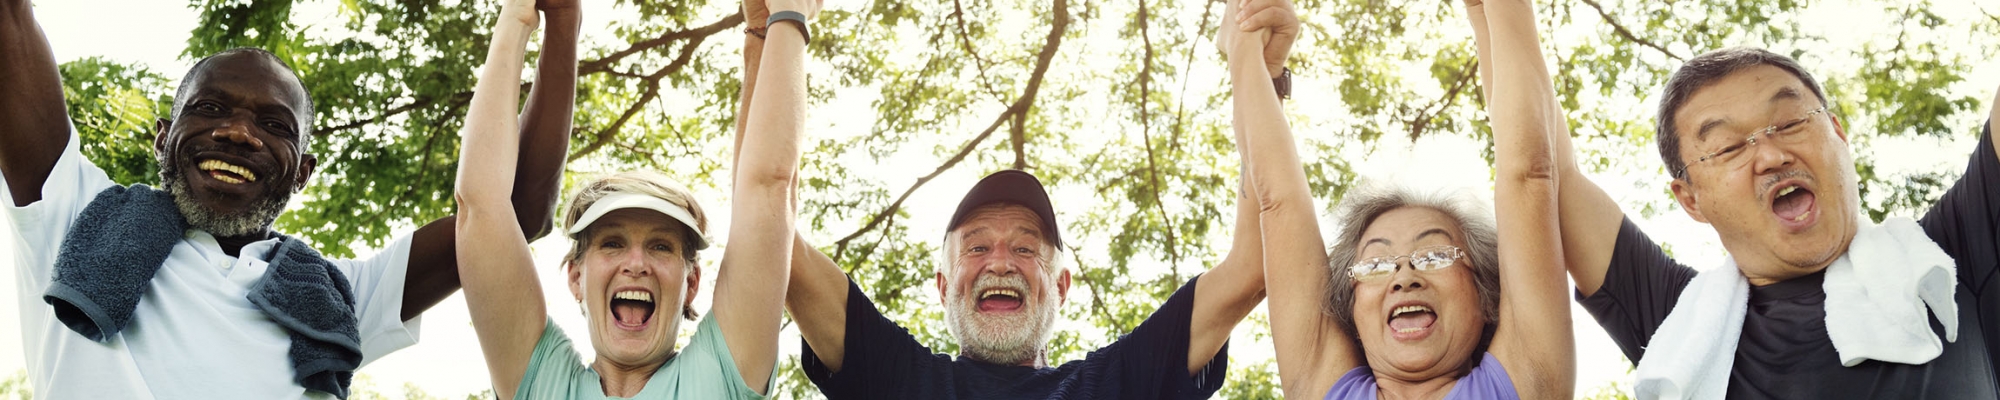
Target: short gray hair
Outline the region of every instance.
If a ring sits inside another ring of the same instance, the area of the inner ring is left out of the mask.
[[[1353,318],[1354,290],[1355,281],[1347,274],[1348,267],[1357,262],[1363,233],[1380,216],[1393,210],[1406,207],[1428,208],[1444,214],[1456,223],[1464,235],[1465,250],[1468,255],[1485,325],[1480,341],[1470,360],[1462,366],[1459,375],[1463,375],[1478,364],[1490,342],[1499,318],[1499,300],[1500,290],[1496,223],[1489,206],[1466,190],[1442,190],[1423,194],[1398,184],[1365,183],[1345,194],[1337,207],[1333,221],[1338,230],[1329,249],[1329,277],[1327,281],[1329,297],[1324,311],[1355,341],[1359,342],[1358,327]],[[1355,348],[1365,354],[1366,350],[1357,344]]]

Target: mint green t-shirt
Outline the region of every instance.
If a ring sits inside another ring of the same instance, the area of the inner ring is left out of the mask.
[[[644,387],[633,399],[764,399],[745,383],[724,340],[715,316],[711,315],[700,322],[690,343],[653,374]],[[516,399],[610,399],[603,392],[599,375],[582,360],[569,339],[553,322],[546,322],[545,329],[534,350],[529,364],[516,392]],[[770,388],[768,380],[763,386]]]

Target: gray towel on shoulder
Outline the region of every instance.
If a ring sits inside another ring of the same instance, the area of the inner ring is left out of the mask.
[[[65,235],[58,254],[54,278],[44,297],[60,322],[93,341],[104,342],[121,331],[131,321],[134,308],[150,281],[188,227],[168,193],[142,185],[128,187],[114,186],[99,192],[79,215],[76,223]]]
[[[75,224],[65,235],[57,257],[54,278],[43,299],[52,306],[59,322],[93,341],[104,342],[130,324],[137,304],[154,276],[188,228],[169,194],[141,184],[128,187],[114,186],[98,193],[79,215]],[[292,342],[288,353],[295,370],[295,381],[307,389],[331,393],[345,400],[353,373],[361,362],[354,294],[342,272],[301,241],[279,233],[279,242],[267,256],[268,270],[252,287],[247,298],[287,332]]]

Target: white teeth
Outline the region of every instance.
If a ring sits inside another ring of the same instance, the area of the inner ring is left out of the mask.
[[[1390,318],[1394,318],[1406,313],[1413,312],[1435,312],[1426,306],[1416,305],[1411,305],[1409,306],[1404,306],[1394,309],[1391,314]]]
[[[1799,188],[1795,186],[1789,186],[1780,190],[1777,194],[1778,197],[1782,197],[1791,193]]]
[[[256,175],[245,168],[218,160],[211,159],[200,162],[197,167],[205,171],[213,171],[218,170],[225,171],[236,174],[244,178],[243,180],[234,179],[233,177],[221,176],[216,179],[229,183],[242,183],[247,180],[253,182],[257,180]]]
[[[613,299],[624,300],[642,301],[650,303],[653,302],[652,295],[649,293],[641,291],[631,291],[621,291],[614,294]]]
[[[1418,331],[1425,328],[1406,328],[1402,329],[1396,330],[1397,333],[1410,333]]]
[[[1809,215],[1808,213],[1803,213],[1793,218],[1793,221],[1798,222],[1803,222],[1803,220],[1807,218]]]
[[[1017,291],[1009,289],[994,289],[983,293],[980,297],[981,300],[995,296],[1000,296],[1002,295],[1017,298],[1021,297]]]

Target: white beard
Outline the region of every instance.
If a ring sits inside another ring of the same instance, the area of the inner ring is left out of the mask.
[[[961,356],[993,364],[1016,365],[1028,363],[1041,356],[1052,331],[1059,305],[1053,293],[1045,290],[1031,298],[1023,298],[1024,313],[1000,316],[980,314],[977,310],[977,299],[955,287],[947,289],[945,317],[948,331],[959,341]],[[1011,287],[1027,294],[1027,284],[1020,274],[1003,277],[982,275],[973,286],[975,291],[988,287]]]

